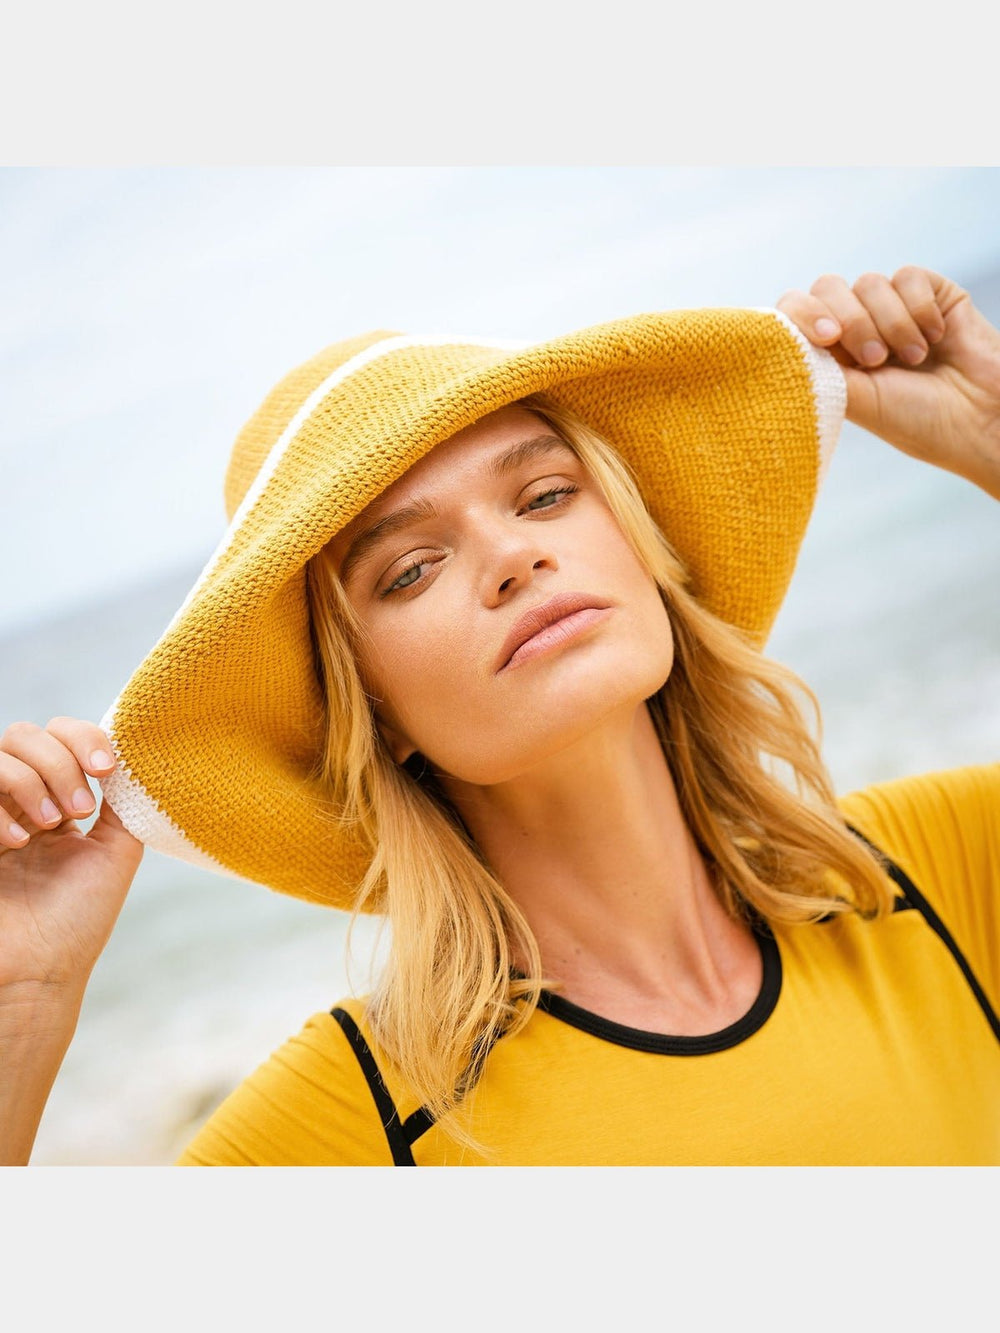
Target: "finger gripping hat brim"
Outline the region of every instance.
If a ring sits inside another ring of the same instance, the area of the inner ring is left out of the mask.
[[[442,337],[423,339],[378,331],[328,348],[286,376],[262,403],[236,440],[225,480],[229,528],[178,612],[101,721],[120,763],[103,792],[130,832],[157,851],[309,900],[349,908],[370,856],[356,835],[339,828],[315,773],[323,735],[323,700],[313,658],[304,571],[307,561],[379,494],[432,448],[485,414],[540,390],[574,411],[618,449],[638,481],[648,508],[690,570],[692,591],[713,611],[763,644],[787,589],[819,484],[844,414],[844,382],[838,367],[774,310],[718,309],[646,314],[531,345]]]

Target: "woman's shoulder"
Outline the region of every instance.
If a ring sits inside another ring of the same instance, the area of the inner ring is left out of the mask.
[[[365,999],[347,998],[330,1009],[312,1014],[299,1031],[282,1044],[219,1105],[178,1158],[177,1165],[296,1165],[387,1164],[386,1140],[358,1051],[358,1036],[366,1042]]]
[[[961,850],[975,861],[989,863],[1000,847],[1000,762],[927,772],[886,781],[847,793],[837,801],[846,819],[877,844],[890,843],[902,854],[945,855]],[[882,848],[892,855],[889,845]]]

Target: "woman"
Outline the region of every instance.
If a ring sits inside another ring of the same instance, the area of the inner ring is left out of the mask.
[[[147,845],[302,897],[386,914],[392,946],[375,994],[316,1016],[222,1104],[180,1159],[183,1164],[1000,1163],[999,765],[921,776],[837,800],[797,703],[798,680],[759,652],[786,587],[841,410],[879,437],[1000,497],[1000,337],[956,284],[923,268],[846,282],[829,276],[780,300],[780,312],[708,311],[638,317],[528,349],[372,334],[325,351],[280,383],[239,437],[226,479],[231,529],[166,633],[98,726],[69,718],[9,727],[0,746],[4,820],[0,828],[0,1030],[5,1066],[4,1162],[24,1162],[98,958]],[[103,782],[101,816],[84,838],[71,817],[93,811],[86,776]]]

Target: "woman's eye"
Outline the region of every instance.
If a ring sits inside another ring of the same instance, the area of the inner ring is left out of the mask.
[[[406,590],[420,581],[420,571],[432,561],[418,561],[406,568],[380,595],[384,597],[396,592]],[[533,506],[539,506],[542,510],[556,507],[562,502],[560,498],[575,493],[579,488],[573,484],[547,490],[532,498],[524,508],[531,510]],[[551,499],[552,503],[541,503]],[[533,512],[539,512],[536,508]]]
[[[529,503],[528,507],[548,498],[571,494],[577,490],[577,486],[566,486],[548,490],[535,497]],[[544,505],[543,508],[550,508],[554,505]],[[556,503],[560,503],[557,498]]]
[[[412,578],[409,576],[418,574],[425,562],[417,562],[410,566],[386,589],[386,593],[390,593],[398,589],[404,589],[410,586],[417,581],[416,577]]]

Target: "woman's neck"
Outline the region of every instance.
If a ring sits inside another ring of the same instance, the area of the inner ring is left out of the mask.
[[[730,919],[713,888],[710,875],[681,811],[676,789],[646,704],[611,717],[602,727],[517,779],[487,787],[448,782],[446,789],[491,868],[520,907],[539,944],[545,975],[561,983],[565,997],[622,1022],[643,1015],[658,1022],[660,1030],[713,1029],[721,1014],[739,1015],[754,1000],[760,954],[747,927]]]

